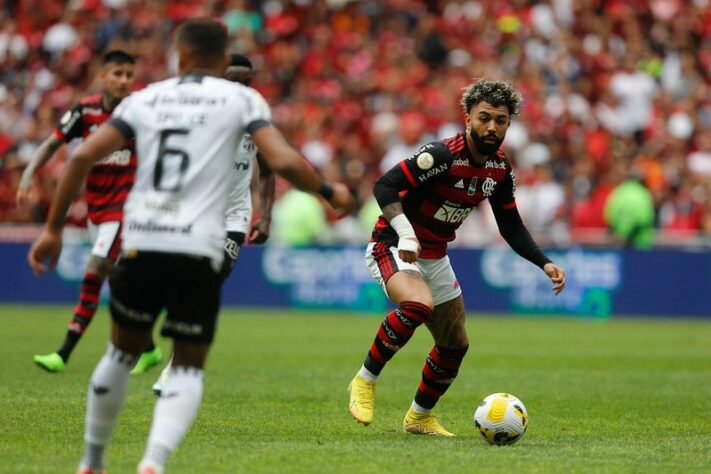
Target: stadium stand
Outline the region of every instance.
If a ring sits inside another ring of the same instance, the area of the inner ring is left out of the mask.
[[[350,182],[363,208],[370,202],[372,185],[386,156],[406,154],[413,144],[452,134],[463,123],[458,101],[462,89],[474,76],[512,80],[524,94],[523,114],[509,132],[504,148],[517,170],[520,211],[538,240],[548,245],[613,244],[603,215],[608,194],[627,177],[640,178],[654,198],[656,245],[711,245],[711,4],[706,0],[683,2],[672,0],[535,1],[521,0],[312,0],[258,1],[239,0],[185,1],[77,0],[62,3],[49,0],[1,1],[0,6],[0,224],[42,222],[62,165],[62,158],[41,171],[34,206],[28,212],[17,210],[13,199],[21,171],[40,141],[50,133],[62,113],[81,96],[96,91],[95,74],[102,51],[120,47],[139,56],[139,86],[174,74],[176,57],[169,47],[171,34],[182,19],[197,16],[221,17],[229,29],[232,49],[251,57],[257,71],[254,84],[273,106],[275,121],[288,137],[326,176]],[[470,218],[457,241],[465,245],[480,245],[497,238],[491,215],[484,207]],[[355,234],[366,240],[370,229],[354,216],[332,224],[331,241],[352,241]],[[79,224],[85,210],[79,201],[71,216]]]

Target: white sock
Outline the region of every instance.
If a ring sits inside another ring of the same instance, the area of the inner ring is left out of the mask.
[[[411,407],[412,410],[419,414],[429,414],[431,411],[431,409],[425,408],[421,406],[418,404],[413,400]]]
[[[130,371],[138,358],[117,349],[110,342],[107,351],[97,365],[91,377],[89,386],[85,425],[85,452],[79,466],[99,471],[103,468],[104,460],[104,452],[113,432],[115,426],[127,392]]]
[[[179,366],[171,368],[170,375],[155,406],[152,425],[146,450],[139,466],[150,465],[162,469],[168,457],[176,448],[189,429],[196,415],[201,402],[203,387],[203,370],[190,367]]]
[[[172,366],[173,357],[171,357],[167,364],[161,372],[159,376],[154,385],[160,386],[161,391],[168,380]]]
[[[379,375],[374,374],[370,371],[363,365],[359,371],[359,375],[364,379],[373,382],[377,382]]]

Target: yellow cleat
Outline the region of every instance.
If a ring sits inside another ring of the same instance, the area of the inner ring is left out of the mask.
[[[456,435],[446,430],[438,421],[435,415],[430,414],[421,414],[416,412],[410,408],[407,413],[403,421],[403,430],[408,433],[425,435],[449,437],[454,437]]]
[[[349,409],[350,413],[356,421],[367,426],[373,421],[374,413],[375,382],[369,381],[356,374],[348,388],[350,395]]]

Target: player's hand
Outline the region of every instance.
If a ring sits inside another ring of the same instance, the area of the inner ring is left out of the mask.
[[[400,259],[407,263],[412,263],[416,262],[420,252],[421,248],[419,242],[416,238],[401,238],[398,242],[398,255]]]
[[[355,201],[353,196],[347,186],[342,183],[332,183],[333,191],[333,195],[328,201],[333,208],[338,217],[344,216],[346,214],[353,208]]]
[[[543,270],[553,283],[552,289],[555,293],[557,295],[561,293],[565,287],[566,281],[565,272],[562,268],[557,265],[553,263],[548,263],[544,265]]]
[[[61,252],[62,242],[61,233],[53,232],[45,228],[33,244],[28,254],[28,262],[33,271],[36,276],[51,270],[55,267]]]
[[[32,186],[23,186],[21,183],[16,193],[16,204],[19,209],[24,210],[28,208],[32,197],[33,191]]]
[[[256,244],[262,244],[266,242],[269,237],[270,220],[266,219],[258,219],[253,225],[249,235],[249,242]]]

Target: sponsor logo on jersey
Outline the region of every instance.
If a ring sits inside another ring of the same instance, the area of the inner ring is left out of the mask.
[[[65,125],[72,117],[72,111],[68,110],[63,115],[60,120],[60,124]]]
[[[189,127],[197,125],[205,125],[207,119],[205,114],[200,112],[192,113],[184,113],[180,111],[162,111],[158,113],[156,121],[161,124],[171,124],[177,126]]]
[[[488,176],[482,184],[482,193],[487,197],[491,196],[493,193],[496,185],[496,181],[489,177]]]
[[[157,212],[161,214],[165,214],[174,216],[178,215],[180,208],[180,204],[174,201],[170,201],[156,200],[146,199],[142,204],[145,209],[152,212]]]
[[[245,135],[241,143],[242,147],[242,149],[246,151],[247,152],[252,152],[256,149],[256,145],[253,142],[250,135]]]
[[[485,165],[485,168],[504,169],[506,169],[506,164],[503,162],[488,160]]]
[[[464,188],[464,184],[463,179],[461,179],[457,181],[454,186],[455,188],[462,189]]]
[[[421,182],[425,182],[426,180],[443,172],[448,170],[447,164],[443,164],[438,167],[430,169],[425,173],[421,175],[418,176],[418,180]]]
[[[460,208],[444,204],[437,211],[434,216],[438,220],[449,223],[461,223],[471,212],[472,208]]]
[[[457,159],[452,161],[452,166],[469,166],[470,164],[468,160],[469,159]]]
[[[146,102],[146,105],[153,106],[157,104],[164,105],[193,106],[208,106],[225,105],[228,101],[228,96],[219,96],[215,97],[207,96],[193,96],[171,95],[165,94],[156,96],[155,98]]]
[[[130,165],[131,151],[127,149],[123,149],[114,152],[102,159],[95,164],[100,165],[106,165],[125,166]]]
[[[471,196],[475,194],[478,181],[478,177],[473,177],[470,183],[467,193],[468,196]]]
[[[434,159],[433,155],[427,152],[423,152],[416,159],[416,163],[419,168],[423,170],[429,170],[434,164]]]
[[[512,182],[512,195],[515,194],[516,188],[516,182],[515,173],[511,169],[510,175]]]
[[[61,129],[62,133],[66,134],[75,124],[80,118],[81,114],[78,112],[67,111],[62,117],[60,121]]]
[[[235,162],[234,165],[235,170],[239,170],[237,171],[243,170],[247,170],[249,167],[250,162]]]
[[[418,155],[425,152],[426,151],[434,148],[436,146],[433,144],[431,142],[420,147],[416,153],[414,154],[417,155]]]
[[[157,223],[151,220],[146,222],[130,221],[128,227],[129,230],[134,231],[149,233],[155,232],[189,234],[192,232],[192,223],[184,226]]]

